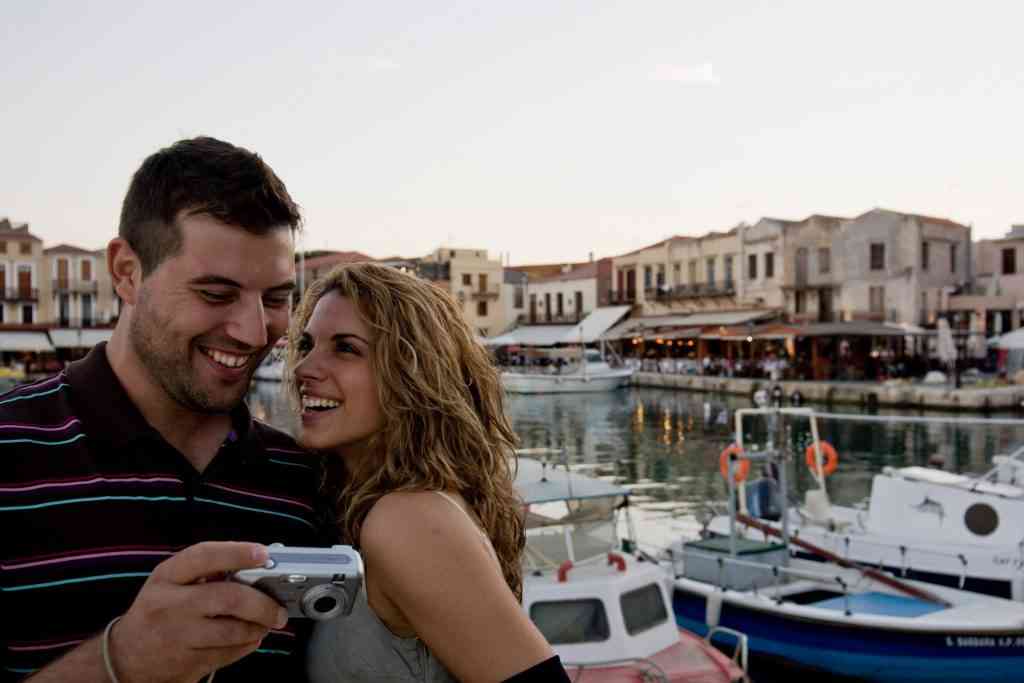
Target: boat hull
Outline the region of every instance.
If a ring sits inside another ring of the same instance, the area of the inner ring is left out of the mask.
[[[880,681],[1020,681],[1024,664],[1024,628],[983,633],[968,628],[926,632],[894,628],[879,628],[877,624],[859,624],[854,621],[822,620],[792,616],[724,601],[720,607],[718,624],[747,633],[751,655],[784,659],[802,666],[834,674]],[[701,590],[691,590],[677,581],[673,597],[673,608],[678,626],[700,635],[707,634],[707,594]]]
[[[514,373],[502,373],[502,382],[506,392],[525,394],[558,393],[588,393],[612,391],[628,384],[633,374],[633,369],[621,369],[594,375],[570,374],[558,375]]]

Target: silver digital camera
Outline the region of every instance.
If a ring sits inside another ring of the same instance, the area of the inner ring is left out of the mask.
[[[350,546],[336,545],[329,548],[287,547],[279,543],[268,545],[269,558],[264,567],[235,571],[230,579],[258,589],[267,594],[287,609],[289,617],[304,617],[320,621],[350,614],[363,582],[364,570],[361,555]]]

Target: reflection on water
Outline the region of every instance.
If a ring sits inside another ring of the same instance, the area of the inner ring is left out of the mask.
[[[628,388],[613,392],[589,394],[510,395],[506,406],[523,447],[563,448],[570,466],[629,485],[634,489],[636,508],[660,514],[645,516],[651,525],[640,525],[638,535],[662,538],[669,528],[656,529],[658,518],[692,523],[694,511],[708,501],[724,500],[727,490],[718,468],[719,453],[733,440],[734,410],[752,405],[747,398],[648,388]],[[1001,425],[958,425],[949,421],[949,413],[930,413],[938,421],[930,424],[884,424],[821,420],[818,425],[823,438],[834,445],[841,456],[838,470],[828,479],[831,498],[839,504],[852,504],[868,496],[872,475],[886,466],[926,465],[932,456],[942,456],[947,471],[984,473],[994,454],[1006,452],[1024,441],[1024,427]],[[277,383],[256,382],[248,398],[254,415],[293,434],[297,424]],[[800,497],[813,482],[801,456],[810,439],[807,422],[788,422],[784,440],[799,457],[787,469],[792,494]],[[764,446],[770,431],[764,420],[750,420],[745,424],[744,443]],[[925,415],[918,411],[880,411],[886,415]],[[857,408],[837,407],[829,412],[861,413]]]

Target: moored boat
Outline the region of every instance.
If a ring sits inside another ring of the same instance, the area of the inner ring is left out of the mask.
[[[903,579],[856,564],[789,533],[786,495],[782,495],[781,525],[769,526],[736,511],[735,481],[738,473],[749,471],[750,461],[784,461],[787,453],[769,448],[759,452],[743,450],[743,418],[768,417],[776,419],[810,419],[815,450],[809,458],[821,473],[824,469],[814,414],[808,409],[784,409],[753,409],[736,411],[736,446],[723,455],[723,464],[730,490],[730,519],[725,535],[686,542],[673,553],[675,572],[673,606],[678,624],[699,634],[723,626],[747,633],[752,654],[779,658],[823,672],[880,681],[1019,681],[1024,663],[1024,605],[1006,599]],[[790,557],[798,550],[838,564],[827,564]],[[737,534],[740,522],[757,528],[758,539]],[[822,509],[820,496],[810,496],[811,508]],[[783,465],[780,486],[785,494],[785,469]],[[760,540],[766,536],[777,536],[780,542]]]
[[[503,385],[507,392],[527,394],[548,393],[584,393],[609,391],[628,385],[635,371],[631,367],[613,367],[603,359],[598,349],[583,349],[582,353],[578,350],[573,350],[568,364],[563,368],[559,365],[553,365],[537,368],[531,371],[515,369],[503,371],[501,375]]]
[[[673,616],[668,575],[658,564],[641,560],[619,549],[616,517],[629,491],[607,482],[549,467],[544,463],[520,457],[516,484],[526,506],[527,540],[523,608],[552,645],[574,681],[608,683],[643,680],[724,683],[746,679],[745,636],[732,632],[736,657],[730,659],[701,638],[678,627]]]

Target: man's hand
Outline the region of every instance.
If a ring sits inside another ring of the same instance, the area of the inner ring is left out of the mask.
[[[111,632],[111,657],[115,671],[122,683],[142,681],[196,681],[209,672],[227,665],[255,651],[270,629],[283,627],[287,621],[286,610],[269,597],[252,587],[230,581],[219,581],[227,572],[263,566],[268,557],[266,548],[254,543],[204,542],[189,547],[158,565],[144,585],[133,604]]]

